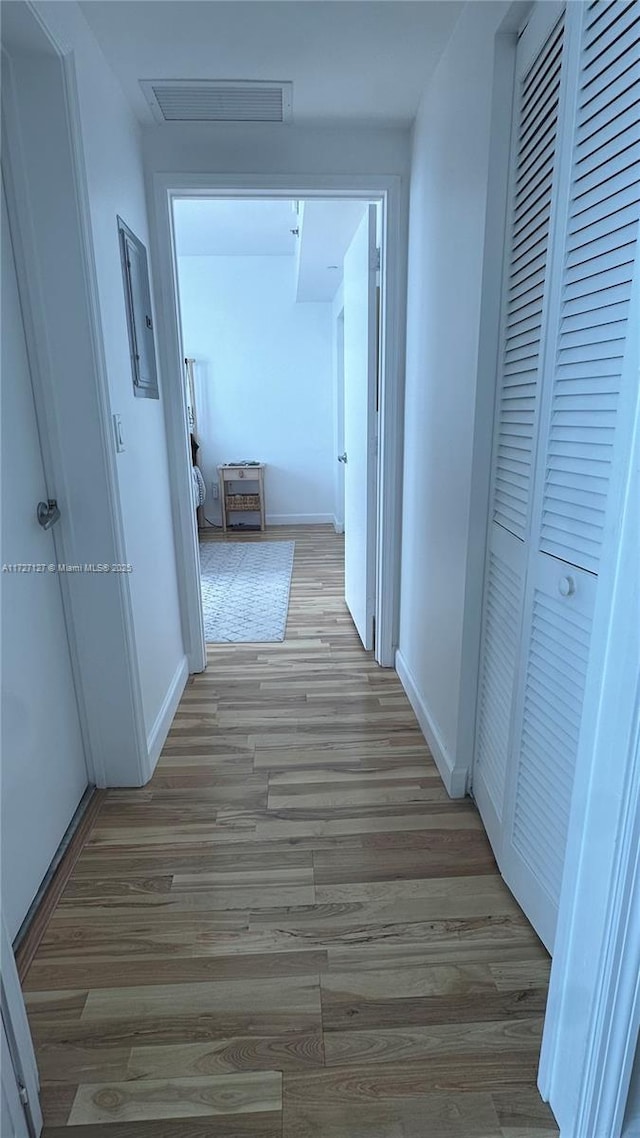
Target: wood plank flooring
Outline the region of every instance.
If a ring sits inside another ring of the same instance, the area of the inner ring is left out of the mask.
[[[208,672],[190,680],[152,782],[142,790],[110,791],[24,981],[42,1081],[47,1138],[284,1138],[550,1138],[558,1132],[536,1089],[536,1072],[549,969],[549,958],[500,878],[473,803],[449,801],[395,673],[380,669],[361,647],[343,600],[343,541],[327,527],[268,531],[266,538],[297,540],[287,637],[282,644],[210,646]]]

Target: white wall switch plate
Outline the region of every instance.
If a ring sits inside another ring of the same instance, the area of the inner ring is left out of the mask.
[[[113,423],[116,452],[119,453],[124,452],[125,448],[122,425],[121,414],[113,414]]]

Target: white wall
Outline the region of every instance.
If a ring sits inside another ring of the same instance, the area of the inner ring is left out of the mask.
[[[475,400],[489,152],[494,36],[509,4],[489,2],[467,5],[422,101],[414,130],[410,198],[401,607],[398,666],[442,770],[449,773],[456,759]]]
[[[56,39],[74,50],[80,113],[104,347],[112,411],[121,414],[126,450],[117,456],[118,479],[128,561],[134,566],[130,582],[146,735],[152,736],[168,692],[184,658],[179,614],[164,421],[161,401],[134,398],[133,394],[116,218],[118,214],[145,244],[149,243],[141,151],[140,129],[77,4],[45,1],[36,5],[39,14]],[[150,744],[157,748],[159,739],[150,738]]]
[[[328,303],[295,303],[295,258],[291,256],[188,256],[179,258],[180,301],[185,353],[196,359],[195,375],[200,465],[207,484],[206,517],[219,522],[219,504],[211,499],[211,482],[217,479],[217,463],[247,458],[266,462],[266,519],[272,523],[324,523],[334,520],[332,330],[332,306]]]
[[[252,125],[167,123],[143,128],[145,163],[149,174],[162,171],[198,173],[245,174],[380,174],[408,175],[410,160],[410,132],[400,128],[283,126],[270,124]]]

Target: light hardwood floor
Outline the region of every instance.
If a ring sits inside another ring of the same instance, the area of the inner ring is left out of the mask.
[[[558,1132],[534,1085],[550,960],[499,876],[474,805],[449,801],[395,673],[380,669],[361,647],[343,600],[343,541],[328,528],[268,531],[267,539],[296,538],[296,553],[287,637],[283,644],[210,647],[208,672],[189,682],[153,781],[142,790],[110,791],[27,975],[25,988],[41,1074],[47,1138],[279,1138],[550,1138]]]

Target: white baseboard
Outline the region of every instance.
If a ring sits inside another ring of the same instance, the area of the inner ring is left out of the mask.
[[[333,524],[334,518],[332,514],[267,514],[266,519],[267,525],[306,525]]]
[[[417,687],[416,683],[400,651],[397,650],[395,660],[396,670],[431,752],[448,794],[453,798],[463,798],[466,792],[467,770],[456,770],[439,731],[432,718]]]
[[[147,739],[147,750],[148,778],[151,778],[159,758],[189,675],[187,658],[185,654],[181,659]]]
[[[332,520],[334,529],[337,534],[344,534],[344,522],[338,520],[336,516],[334,515]]]

